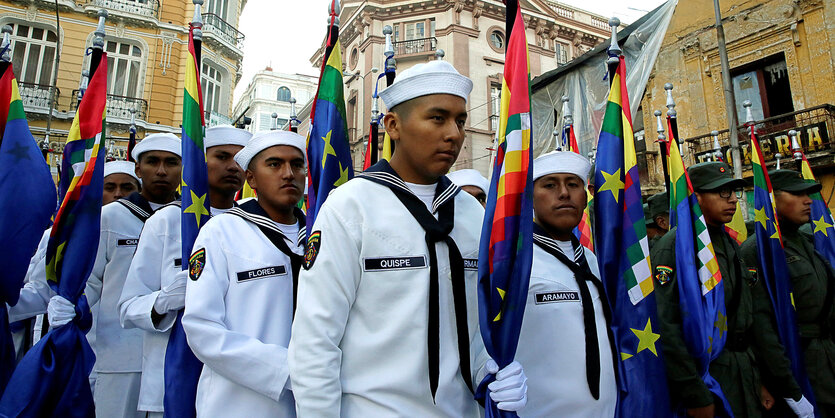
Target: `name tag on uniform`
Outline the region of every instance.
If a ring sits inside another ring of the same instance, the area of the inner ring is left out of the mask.
[[[174,259],[174,266],[177,267],[182,267],[182,258],[178,258]]]
[[[121,239],[117,240],[117,246],[136,246],[138,243],[138,238],[136,239]]]
[[[266,267],[237,273],[237,281],[241,282],[258,279],[275,276],[283,275],[287,275],[286,268],[283,264],[278,266]]]
[[[426,258],[423,256],[407,256],[405,257],[391,257],[369,258],[363,259],[364,263],[364,270],[367,271],[394,270],[402,270],[423,268],[426,267]]]
[[[536,293],[535,296],[536,304],[556,303],[563,302],[580,302],[579,292],[573,291],[556,291],[552,292]]]
[[[478,259],[465,259],[467,258],[463,259],[464,265],[465,270],[473,270],[477,271],[478,269]]]

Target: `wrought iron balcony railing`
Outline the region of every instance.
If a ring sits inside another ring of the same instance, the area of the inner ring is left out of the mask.
[[[54,88],[55,92],[53,99],[53,110],[57,107],[58,99],[60,95],[60,90],[52,86],[32,83],[18,82],[20,96],[26,112],[45,113],[49,113],[50,103],[50,90]]]
[[[787,133],[791,130],[798,131],[798,139],[804,152],[810,159],[835,152],[833,137],[835,133],[835,105],[825,104],[814,107],[772,117],[754,122],[766,162],[770,164],[777,163],[775,154],[780,153],[784,162],[792,161],[793,153],[791,139]],[[697,163],[706,161],[714,156],[715,151],[712,134],[708,133],[686,139],[682,143],[689,147]],[[743,125],[738,127],[743,166],[751,166],[750,128]],[[719,131],[719,143],[724,161],[731,161],[730,138],[729,129]],[[691,164],[693,159],[688,159]]]
[[[147,18],[158,19],[159,8],[159,4],[158,0],[89,0],[88,3],[99,7],[138,16]]]
[[[395,56],[431,52],[435,51],[437,48],[437,39],[433,36],[428,38],[424,38],[400,41],[394,42],[393,45],[395,52]]]
[[[245,37],[243,33],[239,31],[232,25],[227,22],[217,15],[212,13],[207,13],[202,15],[204,23],[203,26],[203,32],[208,35],[214,35],[220,39],[236,47],[237,49],[242,50]]]
[[[109,120],[118,119],[128,121],[131,119],[131,109],[136,110],[136,120],[145,120],[148,109],[148,103],[144,99],[108,94],[106,106],[106,116]],[[78,104],[78,98],[79,90],[73,90],[70,106],[70,110],[77,110]]]

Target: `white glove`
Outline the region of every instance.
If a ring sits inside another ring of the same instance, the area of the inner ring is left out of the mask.
[[[186,269],[177,273],[172,283],[161,289],[154,303],[154,310],[159,314],[164,315],[170,311],[177,311],[184,308],[185,302],[185,296],[188,272]]]
[[[48,320],[52,328],[56,328],[64,325],[72,321],[76,314],[74,305],[70,301],[59,295],[55,295],[50,300],[47,307]]]
[[[507,411],[519,411],[526,405],[527,399],[527,392],[526,377],[521,365],[515,360],[503,369],[499,370],[498,366],[494,360],[489,359],[484,367],[489,374],[496,374],[496,380],[488,385],[491,399],[498,404],[496,408]]]
[[[814,409],[810,402],[804,397],[806,396],[801,396],[800,400],[796,401],[790,398],[783,398],[792,411],[800,418],[814,418]]]

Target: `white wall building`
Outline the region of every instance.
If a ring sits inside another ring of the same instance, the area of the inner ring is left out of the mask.
[[[297,112],[301,110],[315,95],[318,82],[318,77],[299,74],[286,74],[273,71],[269,66],[263,70],[257,72],[234,107],[232,118],[238,118],[244,115],[251,118],[252,122],[246,129],[252,132],[256,132],[271,129],[273,125],[272,113],[277,113],[279,129],[289,121],[291,113],[291,99],[295,99]]]

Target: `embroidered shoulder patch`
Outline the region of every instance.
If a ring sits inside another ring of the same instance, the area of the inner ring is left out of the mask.
[[[205,261],[206,255],[205,249],[201,248],[193,253],[189,260],[189,276],[191,280],[196,281],[201,275],[205,265]]]
[[[321,231],[315,231],[310,234],[307,242],[304,260],[304,266],[305,270],[309,270],[313,265],[318,255],[321,244]]]
[[[655,277],[659,284],[663,286],[670,282],[672,273],[673,273],[673,269],[667,266],[657,266],[655,270]]]

